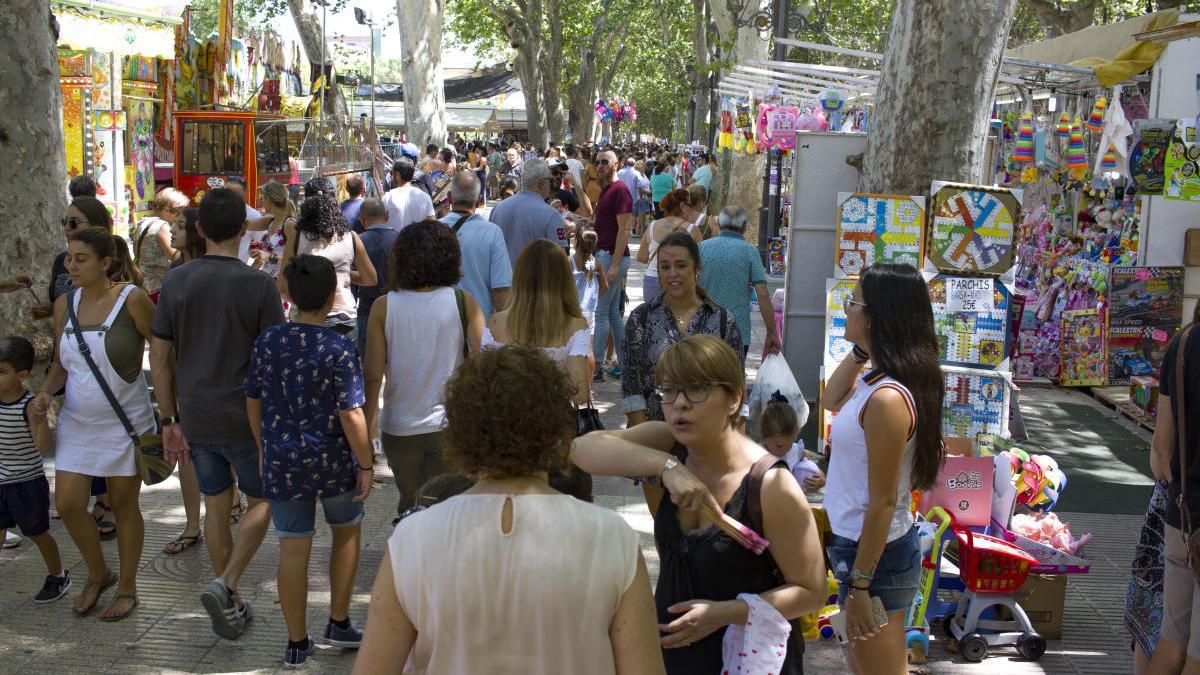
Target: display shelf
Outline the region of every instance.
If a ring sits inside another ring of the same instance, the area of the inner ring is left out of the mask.
[[[1144,413],[1131,402],[1127,387],[1095,387],[1090,390],[1094,398],[1108,406],[1120,412],[1132,421],[1152,432],[1155,430],[1155,420]]]

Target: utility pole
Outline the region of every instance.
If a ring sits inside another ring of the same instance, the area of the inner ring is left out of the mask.
[[[357,23],[368,26],[370,33],[370,40],[369,44],[370,54],[370,76],[371,92],[370,96],[371,112],[371,128],[373,132],[376,130],[376,113],[375,109],[376,97],[375,56],[375,24],[372,17],[367,15],[361,8],[355,7],[354,12]]]
[[[774,234],[778,226],[780,202],[782,151],[777,148],[770,148],[766,154],[766,166],[760,212],[758,245],[760,256],[765,264],[767,263],[769,238]],[[776,61],[783,61],[786,56],[786,47],[778,38],[787,38],[789,0],[773,0],[773,23],[775,39],[772,58]]]

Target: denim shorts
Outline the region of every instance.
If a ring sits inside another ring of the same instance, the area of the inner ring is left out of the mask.
[[[206,496],[216,496],[228,490],[233,484],[231,466],[236,473],[239,490],[251,498],[260,499],[264,496],[259,469],[259,452],[256,444],[252,441],[241,443],[210,444],[206,443],[190,443],[190,456],[195,468],[201,493]]]
[[[314,537],[317,498],[307,500],[285,501],[270,501],[272,518],[278,538],[310,538]],[[359,524],[363,517],[363,502],[352,501],[357,492],[353,489],[339,495],[319,498],[326,523],[332,527],[349,527]]]
[[[910,607],[917,591],[921,568],[921,554],[917,527],[913,526],[909,532],[886,545],[875,568],[868,592],[870,596],[879,597],[888,613],[907,611]],[[832,533],[832,545],[826,548],[833,573],[839,584],[838,606],[844,605],[850,573],[853,568],[859,543]]]

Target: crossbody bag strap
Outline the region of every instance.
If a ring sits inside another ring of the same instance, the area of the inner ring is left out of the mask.
[[[138,440],[138,435],[132,425],[96,364],[80,327],[75,308],[75,302],[76,296],[80,291],[76,288],[67,299],[67,310],[72,329],[78,343],[80,352],[105,396],[124,427],[127,433],[136,444]]]
[[[779,457],[767,453],[753,464],[750,471],[747,484],[747,508],[750,522],[748,524],[754,531],[765,537],[764,520],[761,499],[761,493],[762,485],[766,472],[782,461]],[[763,554],[773,568],[778,570],[777,564],[768,548]]]
[[[456,305],[460,320],[463,337],[463,353],[464,361],[469,355],[468,323],[467,319],[464,292],[460,289],[454,289]]]
[[[477,216],[477,214],[473,213],[471,214],[462,216],[458,220],[453,227],[453,231],[457,234],[464,225],[469,221]]]
[[[1184,537],[1191,534],[1190,512],[1186,502],[1187,467],[1186,418],[1185,395],[1186,390],[1185,375],[1185,357],[1188,337],[1194,327],[1194,323],[1180,332],[1175,359],[1175,374],[1171,389],[1171,399],[1173,406],[1174,420],[1180,460],[1179,467],[1180,495],[1178,504],[1182,519],[1181,524],[1185,526]]]

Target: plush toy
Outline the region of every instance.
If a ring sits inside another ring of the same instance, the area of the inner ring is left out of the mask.
[[[1032,112],[1025,112],[1022,116],[1018,131],[1017,139],[1013,151],[1013,158],[1016,162],[1023,163],[1035,162],[1034,135],[1034,131],[1033,116]]]
[[[1101,167],[1107,171],[1115,170],[1117,166],[1117,159],[1116,148],[1111,142],[1102,158]]]
[[[1101,132],[1103,128],[1105,110],[1107,106],[1107,99],[1104,97],[1099,97],[1096,101],[1093,109],[1085,125],[1086,129],[1094,133]]]
[[[1086,533],[1077,540],[1070,531],[1068,523],[1061,522],[1056,514],[1052,513],[1034,514],[1035,515],[1018,514],[1014,515],[1009,526],[1009,530],[1030,540],[1048,545],[1060,551],[1074,555],[1079,555],[1084,546],[1092,539],[1092,533]]]
[[[1088,165],[1087,156],[1087,152],[1082,132],[1080,119],[1076,117],[1071,126],[1070,140],[1066,156],[1066,164],[1071,173],[1077,177],[1087,170]]]
[[[1064,110],[1061,114],[1055,130],[1055,136],[1060,139],[1069,139],[1071,132],[1070,121],[1067,112]]]

